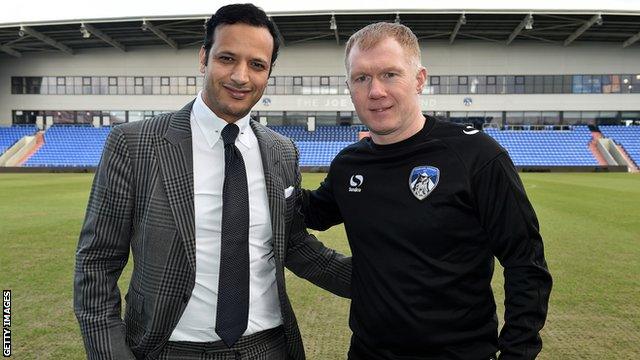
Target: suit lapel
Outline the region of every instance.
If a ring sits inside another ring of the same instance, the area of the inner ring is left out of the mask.
[[[164,136],[165,140],[156,146],[156,150],[162,174],[162,179],[167,197],[178,231],[182,238],[189,263],[194,271],[196,263],[195,250],[194,194],[192,140],[190,121],[191,112],[193,101],[172,115],[168,128]]]
[[[173,115],[164,137],[165,141],[156,146],[164,186],[176,225],[183,241],[188,260],[193,270],[195,270],[195,229],[194,210],[192,137],[190,122],[191,110],[193,105],[193,101]],[[262,161],[271,219],[274,253],[278,261],[282,262],[284,258],[285,240],[285,217],[286,205],[284,197],[284,186],[278,170],[280,165],[280,155],[276,139],[260,124],[252,120],[250,124],[258,140]]]
[[[285,220],[286,202],[285,204],[283,181],[279,174],[280,158],[279,149],[276,139],[261,125],[255,121],[251,120],[250,123],[258,141],[261,154],[269,206],[272,228],[274,253],[277,259],[281,264],[284,258],[285,240]]]

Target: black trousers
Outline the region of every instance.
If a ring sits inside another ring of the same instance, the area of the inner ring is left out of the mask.
[[[241,337],[230,349],[222,341],[210,342],[204,342],[169,341],[164,348],[157,359],[160,360],[233,360],[239,359],[246,360],[287,360],[287,352],[286,341],[283,328],[281,326],[276,328]]]

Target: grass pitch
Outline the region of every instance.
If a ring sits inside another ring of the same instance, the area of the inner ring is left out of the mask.
[[[640,176],[627,174],[555,174],[522,174],[523,182],[540,220],[547,260],[554,279],[548,321],[543,331],[544,347],[539,359],[637,359],[640,355]],[[81,337],[72,309],[72,286],[75,249],[92,179],[90,174],[0,174],[0,261],[2,272],[0,287],[12,290],[12,331],[13,357],[17,359],[85,359]],[[344,359],[349,342],[348,301],[332,295],[288,273],[288,290],[300,325],[309,359],[318,360]],[[342,226],[317,234],[325,244],[346,253],[350,252]],[[496,265],[494,286],[500,313],[503,299],[501,268]],[[304,174],[304,187],[313,188],[323,179],[323,174]],[[121,289],[126,290],[131,267],[129,263],[120,282]]]

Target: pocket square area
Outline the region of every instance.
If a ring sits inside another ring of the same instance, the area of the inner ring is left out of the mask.
[[[285,198],[287,198],[291,196],[293,192],[294,188],[293,186],[290,186],[285,189],[284,190],[284,194]]]

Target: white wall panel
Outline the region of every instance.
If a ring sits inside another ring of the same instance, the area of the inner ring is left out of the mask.
[[[100,96],[54,95],[11,95],[11,76],[198,76],[198,47],[193,47],[176,51],[167,47],[132,48],[127,54],[114,49],[83,50],[72,56],[57,53],[25,54],[21,59],[0,59],[0,124],[11,124],[11,110],[161,110],[178,109],[193,96],[106,95]],[[622,48],[621,44],[574,43],[567,47],[556,45],[514,42],[511,46],[486,42],[467,42],[460,40],[451,45],[441,42],[421,43],[423,62],[431,75],[494,75],[513,74],[522,75],[545,74],[640,74],[640,46]],[[640,110],[640,94],[595,94],[573,95],[567,94],[529,95],[439,95],[422,97],[424,110],[453,111],[532,110]],[[343,46],[338,46],[333,42],[296,44],[282,48],[273,75],[344,75]],[[270,106],[258,103],[256,110],[327,111],[354,110],[348,96],[272,96]],[[472,97],[471,106],[463,106],[464,97]]]

